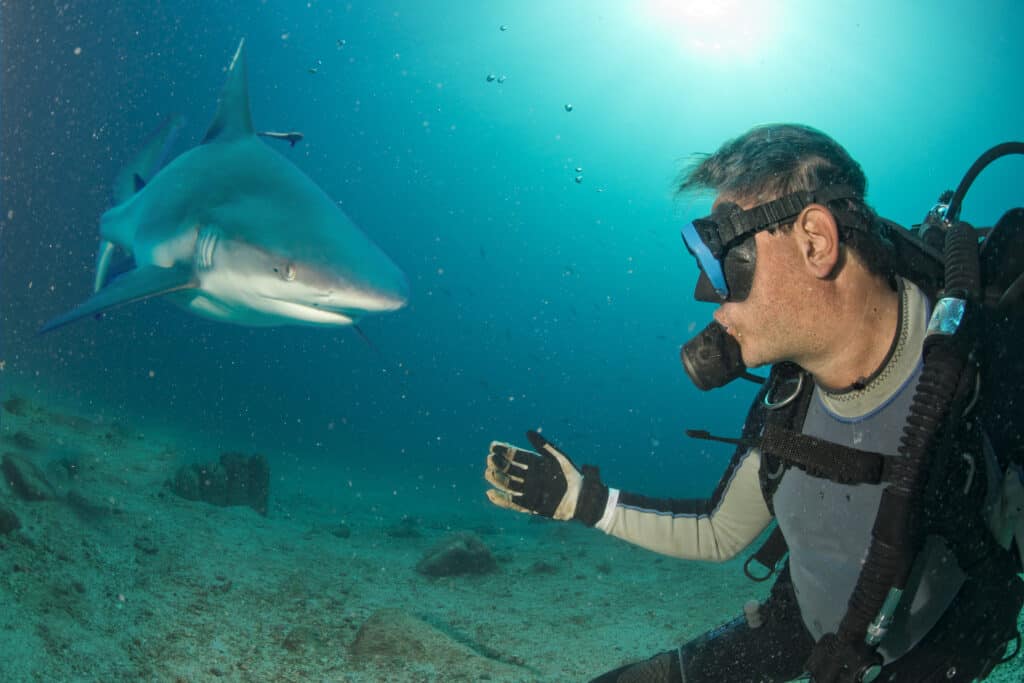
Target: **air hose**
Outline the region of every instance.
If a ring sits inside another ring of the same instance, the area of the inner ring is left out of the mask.
[[[977,317],[982,295],[978,235],[971,226],[958,220],[964,199],[977,176],[993,161],[1010,154],[1024,154],[1024,142],[1009,142],[994,146],[979,157],[964,176],[955,192],[940,200],[941,211],[930,213],[921,231],[922,237],[929,227],[939,227],[944,235],[944,294],[935,307],[922,351],[923,367],[898,450],[902,457],[893,459],[890,484],[884,491],[872,531],[872,542],[845,614],[836,634],[826,634],[815,647],[806,665],[815,681],[845,683],[870,683],[880,674],[883,658],[875,650],[888,630],[923,540],[922,502],[937,439],[949,415],[975,340]],[[1002,297],[1013,303],[1024,286],[1016,281]]]
[[[937,437],[948,417],[972,344],[970,330],[962,330],[964,319],[971,323],[970,305],[978,300],[981,290],[977,235],[971,226],[958,222],[947,230],[945,238],[945,295],[936,306],[923,349],[923,367],[898,450],[903,457],[893,458],[890,483],[884,491],[872,531],[872,539],[868,554],[838,632],[824,637],[807,664],[818,681],[873,681],[880,673],[882,661],[875,648],[887,632],[922,542],[922,500]]]
[[[967,171],[950,200],[944,216],[947,222],[954,223],[958,221],[963,200],[974,181],[989,164],[1002,157],[1012,154],[1024,154],[1024,142],[1011,141],[994,146],[981,155]]]

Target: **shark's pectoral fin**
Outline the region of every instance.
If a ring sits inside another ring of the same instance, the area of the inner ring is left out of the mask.
[[[191,268],[165,268],[154,266],[144,266],[125,273],[72,310],[49,321],[40,329],[40,333],[47,332],[87,316],[139,301],[173,292],[198,287],[198,282]]]

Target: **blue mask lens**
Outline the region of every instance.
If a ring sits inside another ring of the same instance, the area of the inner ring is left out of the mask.
[[[700,268],[722,301],[727,299],[729,295],[729,290],[724,271],[721,264],[704,241],[697,229],[695,222],[691,222],[682,229],[681,234],[687,248],[697,261]]]

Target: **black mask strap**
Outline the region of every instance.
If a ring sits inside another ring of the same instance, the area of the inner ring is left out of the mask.
[[[851,186],[843,184],[825,186],[815,191],[799,191],[757,206],[722,216],[715,215],[719,238],[723,253],[733,242],[750,234],[768,229],[796,216],[808,205],[818,203],[825,205],[829,202],[838,199],[859,199]]]

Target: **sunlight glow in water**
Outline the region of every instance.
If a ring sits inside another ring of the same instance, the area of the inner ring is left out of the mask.
[[[775,2],[746,0],[649,0],[642,5],[644,14],[658,29],[674,35],[681,49],[690,56],[705,59],[723,60],[748,59],[770,45],[777,36],[778,15],[781,9]]]

